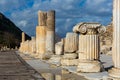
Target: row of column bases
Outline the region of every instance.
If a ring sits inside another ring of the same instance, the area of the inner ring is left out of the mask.
[[[76,33],[80,33],[79,38],[79,44],[80,44],[78,48],[79,59],[79,63],[77,69],[78,72],[101,72],[103,69],[103,67],[99,59],[100,46],[99,43],[100,43],[99,38],[99,34],[105,32],[105,28],[100,26],[102,25],[101,24],[95,23],[80,23],[75,26],[73,30]],[[41,12],[40,10],[39,15],[38,25],[39,24],[36,29],[36,53],[40,53],[42,56],[43,58],[44,53],[49,53],[53,54],[55,51],[55,11],[51,11],[47,13],[45,12]],[[119,80],[120,78],[120,40],[120,8],[120,0],[114,0],[113,15],[113,24],[114,28],[113,40],[113,50],[112,54],[114,66],[110,71],[109,69],[109,75],[115,79],[115,80]],[[24,38],[23,36],[22,42],[24,42]]]

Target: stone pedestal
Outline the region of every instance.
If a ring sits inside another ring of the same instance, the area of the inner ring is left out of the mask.
[[[77,69],[78,72],[99,72],[103,70],[103,67],[100,61],[99,60],[100,44],[98,43],[100,43],[98,34],[104,32],[105,30],[105,28],[100,26],[102,25],[98,23],[80,23],[80,24],[75,26],[74,30],[81,33],[81,35],[79,35],[79,52],[78,50],[79,58],[79,63]]]
[[[114,66],[109,72],[109,75],[112,77],[116,78],[117,80],[117,78],[120,79],[120,0],[114,0],[113,7],[113,31],[114,29],[113,34],[113,41],[112,54]]]
[[[44,26],[37,26],[36,29],[36,51],[40,58],[42,58],[46,51],[46,27]]]
[[[47,13],[47,23],[46,36],[46,57],[50,58],[49,57],[55,52],[55,11],[50,11],[48,12]]]

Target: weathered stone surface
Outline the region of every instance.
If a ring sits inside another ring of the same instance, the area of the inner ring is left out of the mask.
[[[64,66],[77,66],[78,64],[78,59],[61,59],[61,65]]]
[[[65,44],[64,49],[65,52],[76,52],[78,49],[78,35],[75,33],[67,33],[65,40]]]
[[[54,54],[55,50],[55,32],[53,31],[47,31],[46,36],[46,52],[53,52]]]
[[[55,54],[58,55],[62,55],[64,50],[63,47],[64,49],[63,44],[62,42],[59,42],[55,44]]]
[[[46,27],[44,26],[37,26],[36,31],[36,50],[40,57],[41,59],[42,57],[42,56],[46,51]]]
[[[111,68],[113,69],[109,70],[109,75],[116,78],[120,79],[120,69],[116,68]]]
[[[101,46],[101,48],[100,53],[103,54],[107,54],[108,52],[112,50],[112,46],[110,45],[111,46],[107,45],[105,45]]]
[[[49,60],[50,63],[60,65],[61,57],[60,55],[52,55],[52,56]]]
[[[76,59],[78,57],[77,53],[65,53],[62,58],[67,59]]]
[[[49,54],[49,52],[54,53],[55,51],[55,11],[51,11],[47,12],[47,23],[46,36],[46,54]]]
[[[38,11],[38,26],[46,26],[47,24],[46,25],[47,21],[47,13],[42,11]]]
[[[113,30],[113,47],[112,48],[113,52],[112,53],[114,54],[112,54],[114,66],[115,67],[111,69],[109,73],[110,76],[112,77],[119,78],[120,80],[120,0],[114,0],[113,5],[113,27],[114,25]]]
[[[47,13],[47,31],[55,31],[55,12],[56,11],[52,10],[48,12]]]
[[[79,59],[81,59],[85,60],[83,59],[88,60],[99,60],[99,56],[100,48],[98,35],[80,35],[79,38],[79,45],[80,43],[79,48],[79,52],[78,50],[79,54]]]
[[[101,72],[103,68],[104,67],[100,65],[102,64],[98,61],[83,61],[79,62],[77,70],[79,72]]]

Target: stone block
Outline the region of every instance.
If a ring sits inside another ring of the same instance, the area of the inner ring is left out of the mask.
[[[70,32],[72,33],[67,33],[65,40],[65,44],[64,49],[65,52],[76,52],[78,49],[78,41],[79,43],[78,39],[78,35],[75,33],[74,33]]]
[[[103,66],[102,66],[101,62],[97,61],[80,61],[77,68],[77,72],[86,72],[84,73],[89,72],[87,73],[96,72],[100,72],[104,70]]]
[[[71,59],[73,60],[69,59],[61,59],[61,65],[64,66],[77,66],[78,64],[78,59]]]
[[[76,59],[78,57],[77,53],[64,53],[63,57],[61,58],[68,59]]]
[[[63,43],[61,42],[59,42],[55,44],[55,54],[58,55],[62,55],[63,53]]]

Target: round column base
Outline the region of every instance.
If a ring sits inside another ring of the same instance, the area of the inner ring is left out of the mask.
[[[109,70],[109,76],[113,77],[113,79],[118,80],[120,80],[120,68],[111,68],[113,69]]]
[[[102,62],[96,61],[80,61],[77,67],[77,72],[91,73],[100,72],[104,71],[104,68],[102,64],[100,63]]]

